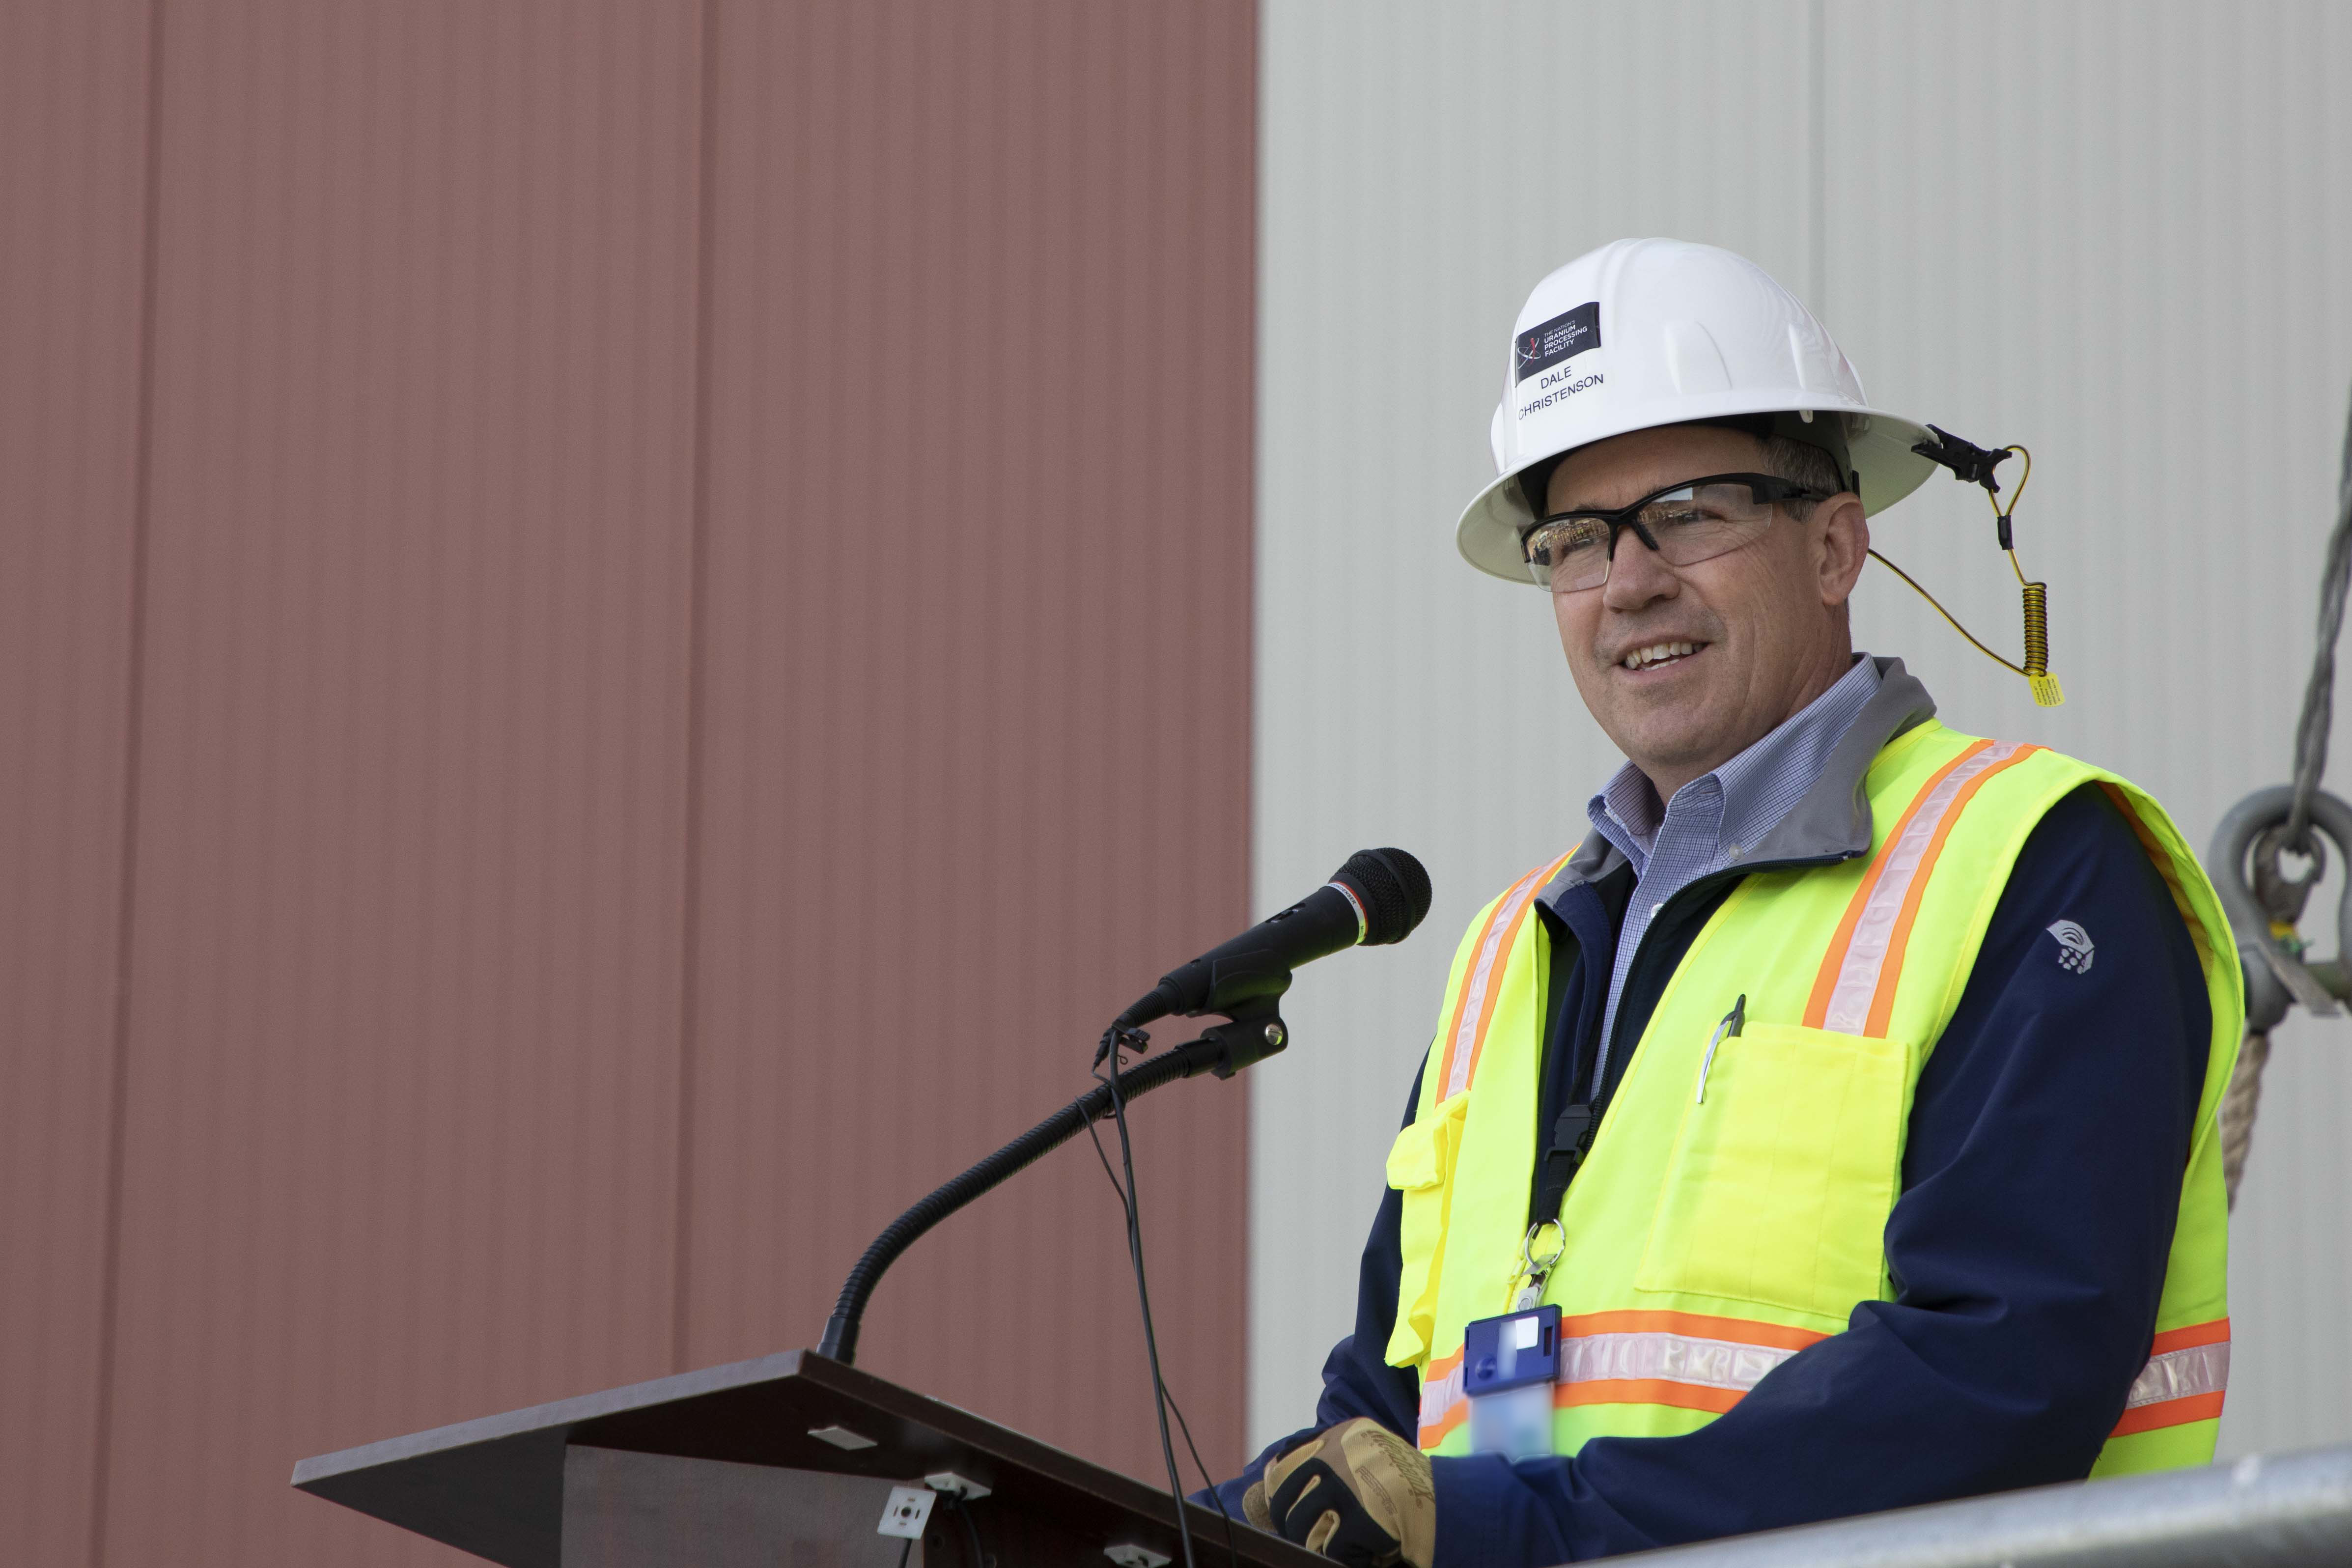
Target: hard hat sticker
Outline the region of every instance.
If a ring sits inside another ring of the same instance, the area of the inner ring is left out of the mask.
[[[1520,382],[1577,354],[1600,346],[1599,303],[1592,300],[1518,333],[1515,341],[1515,382]]]

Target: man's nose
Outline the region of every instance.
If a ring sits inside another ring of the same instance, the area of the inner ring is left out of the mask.
[[[1679,579],[1655,551],[1650,549],[1628,529],[1617,540],[1608,577],[1602,590],[1607,608],[1633,612],[1662,599],[1669,599],[1679,594]]]

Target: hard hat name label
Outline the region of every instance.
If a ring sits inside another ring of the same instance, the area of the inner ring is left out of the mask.
[[[1521,401],[1518,412],[1521,418],[1605,382],[1602,373],[1595,372],[1579,377],[1548,392],[1541,392],[1542,388],[1552,386],[1554,378],[1547,378],[1539,383],[1540,395]],[[1563,379],[1573,373],[1562,372],[1558,379]]]

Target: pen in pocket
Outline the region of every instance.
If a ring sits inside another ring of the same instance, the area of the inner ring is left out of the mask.
[[[1704,1056],[1695,1102],[1704,1104],[1706,1082],[1717,1047],[1725,1037],[1740,1036],[1744,1024],[1745,994],[1741,994],[1731,1009],[1719,1023]]]

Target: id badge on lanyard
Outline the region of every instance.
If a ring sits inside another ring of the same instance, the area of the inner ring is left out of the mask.
[[[1560,1370],[1560,1307],[1544,1304],[1467,1323],[1464,1344],[1464,1390],[1469,1401],[1468,1423],[1473,1453],[1497,1453],[1512,1462],[1551,1455],[1555,1385]]]

